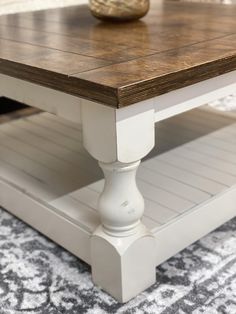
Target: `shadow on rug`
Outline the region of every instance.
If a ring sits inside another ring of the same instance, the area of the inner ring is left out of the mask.
[[[136,314],[147,313],[156,314],[160,313],[167,314],[199,313],[210,314],[223,313],[232,314],[236,313],[236,218],[230,221],[210,234],[167,261],[157,268],[157,280],[155,285],[125,305],[119,304],[111,297],[94,286],[91,280],[90,267],[86,264],[0,208],[0,314],[34,313],[39,314],[85,314],[102,314],[115,313]]]

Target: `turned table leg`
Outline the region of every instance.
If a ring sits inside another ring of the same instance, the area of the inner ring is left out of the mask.
[[[117,110],[107,107],[94,105],[87,102],[82,105],[83,138],[85,147],[93,157],[97,159],[104,173],[105,181],[104,189],[99,199],[98,206],[101,221],[101,225],[95,231],[91,238],[91,250],[92,274],[94,282],[121,302],[127,301],[147,288],[155,282],[156,250],[155,238],[151,233],[141,222],[144,211],[144,200],[136,185],[136,172],[140,163],[140,159],[146,155],[154,147],[154,112],[152,108],[139,109],[133,112],[124,110]]]

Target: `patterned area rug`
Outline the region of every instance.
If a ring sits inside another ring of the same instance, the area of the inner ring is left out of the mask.
[[[220,313],[231,314],[236,314],[236,218],[232,220],[175,256],[157,268],[157,280],[155,285],[128,303],[123,305],[118,303],[111,297],[94,286],[91,280],[90,267],[86,264],[3,210],[0,209],[0,314],[17,314],[24,313],[47,314],[107,314],[111,313],[140,314],[185,314],[216,314]]]

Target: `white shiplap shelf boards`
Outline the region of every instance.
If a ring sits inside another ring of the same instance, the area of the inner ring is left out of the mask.
[[[75,139],[81,138],[81,130],[79,126],[65,121],[47,113],[43,113],[0,125],[0,141],[1,145],[0,166],[1,187],[0,192],[1,205],[57,242],[90,264],[90,252],[89,245],[80,245],[79,239],[89,242],[90,236],[99,224],[99,219],[96,208],[98,197],[103,188],[103,180],[97,164],[87,153],[80,142]],[[157,265],[199,238],[235,215],[236,191],[236,161],[235,157],[236,149],[234,137],[236,133],[236,123],[143,162],[138,172],[138,185],[145,199],[146,207],[143,223],[154,233],[158,244]],[[191,230],[191,236],[186,237],[186,228]],[[208,153],[203,150],[204,144],[209,147]],[[215,156],[215,150],[220,154]],[[59,222],[62,229],[57,226]],[[226,161],[228,166],[225,170]]]

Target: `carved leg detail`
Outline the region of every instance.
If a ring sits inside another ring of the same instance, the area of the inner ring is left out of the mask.
[[[109,164],[100,163],[105,175],[105,186],[99,201],[99,208],[102,224],[95,232],[91,239],[92,261],[92,270],[94,282],[115,297],[121,302],[125,302],[144,290],[154,283],[156,279],[155,274],[156,249],[155,244],[155,240],[152,235],[141,222],[144,210],[144,201],[142,196],[137,187],[135,178],[137,168],[140,162],[135,162],[128,164],[115,163]]]
[[[156,279],[155,273],[156,259],[156,244],[155,239],[151,233],[141,222],[144,211],[144,200],[136,185],[136,172],[141,160],[154,146],[154,110],[148,106],[144,108],[134,107],[132,112],[128,109],[117,110],[112,108],[96,105],[87,102],[82,105],[83,138],[84,146],[94,158],[100,161],[99,163],[104,173],[105,185],[98,202],[98,209],[100,216],[101,224],[91,237],[91,261],[93,281],[99,286],[121,302],[125,302],[134,297],[154,283]]]
[[[136,233],[136,229],[140,224],[140,219],[142,218],[144,211],[144,200],[136,185],[136,172],[140,162],[140,161],[128,164],[119,163],[119,162],[110,164],[100,163],[100,165],[104,173],[105,179],[105,183],[104,190],[100,197],[99,201],[98,208],[103,226],[104,232],[113,236],[124,237]]]

